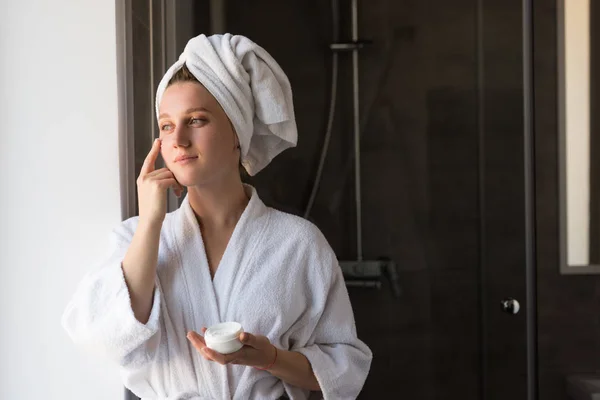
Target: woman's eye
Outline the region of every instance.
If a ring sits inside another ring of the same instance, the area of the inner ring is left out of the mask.
[[[164,124],[160,126],[160,130],[162,131],[166,131],[171,130],[171,124]]]
[[[194,117],[190,119],[190,123],[193,124],[200,124],[206,122],[206,119],[197,117]]]

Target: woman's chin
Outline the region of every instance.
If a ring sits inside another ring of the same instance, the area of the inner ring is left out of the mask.
[[[191,179],[182,178],[176,177],[177,181],[183,186],[187,188],[198,185],[197,184],[197,182]]]
[[[174,175],[179,184],[183,186],[188,187],[196,185],[197,180],[195,176],[191,176],[193,175],[188,173],[175,172]]]

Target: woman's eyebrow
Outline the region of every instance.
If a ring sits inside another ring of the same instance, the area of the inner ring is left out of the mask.
[[[186,114],[188,114],[192,112],[200,111],[210,113],[210,111],[204,107],[198,107],[194,108],[191,108],[185,111]]]
[[[186,110],[184,113],[187,114],[194,112],[200,111],[205,112],[210,114],[211,112],[207,109],[203,107],[194,107],[196,108],[191,108]],[[159,118],[168,118],[170,115],[167,113],[161,113],[159,116]]]

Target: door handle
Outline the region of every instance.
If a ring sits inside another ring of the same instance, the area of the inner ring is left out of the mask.
[[[502,310],[507,313],[512,315],[516,315],[519,311],[520,310],[520,306],[519,302],[515,299],[511,298],[507,298],[503,300],[502,299],[501,304]]]

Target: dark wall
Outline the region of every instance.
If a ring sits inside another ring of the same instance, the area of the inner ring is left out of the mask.
[[[135,130],[134,144],[135,166],[136,177],[138,176],[153,139],[152,135],[153,111],[152,95],[154,83],[151,78],[152,63],[151,54],[151,38],[150,21],[151,15],[148,1],[134,0],[131,2],[132,44],[132,71],[132,85],[134,102],[133,107],[133,115]]]
[[[363,234],[365,258],[391,257],[397,264],[403,293],[397,300],[386,285],[381,291],[350,290],[360,335],[374,350],[375,361],[365,389],[365,398],[377,398],[380,390],[414,399],[482,399],[481,387],[494,388],[489,399],[524,398],[524,314],[512,320],[498,316],[498,301],[513,291],[522,296],[525,269],[523,197],[521,1],[482,1],[482,15],[475,0],[373,0],[359,3],[359,28],[361,36],[375,41],[361,53],[362,164],[363,190]],[[554,0],[536,0],[535,5],[535,61],[538,294],[540,400],[565,399],[564,378],[569,373],[596,371],[600,366],[600,321],[596,312],[600,294],[599,279],[593,276],[560,276],[558,262],[558,184],[556,74],[556,9]],[[324,135],[330,78],[331,11],[329,1],[303,0],[231,0],[227,2],[227,31],[246,35],[267,49],[280,63],[292,82],[299,133],[298,147],[284,152],[265,170],[250,180],[267,204],[301,215],[310,191]],[[351,71],[349,55],[341,55],[336,121],[321,186],[311,217],[324,233],[341,259],[356,257],[352,155]],[[342,38],[349,38],[349,2],[342,1]],[[486,348],[489,358],[481,362],[481,347]],[[504,379],[512,373],[520,377],[514,382]],[[481,381],[484,370],[489,381]]]

